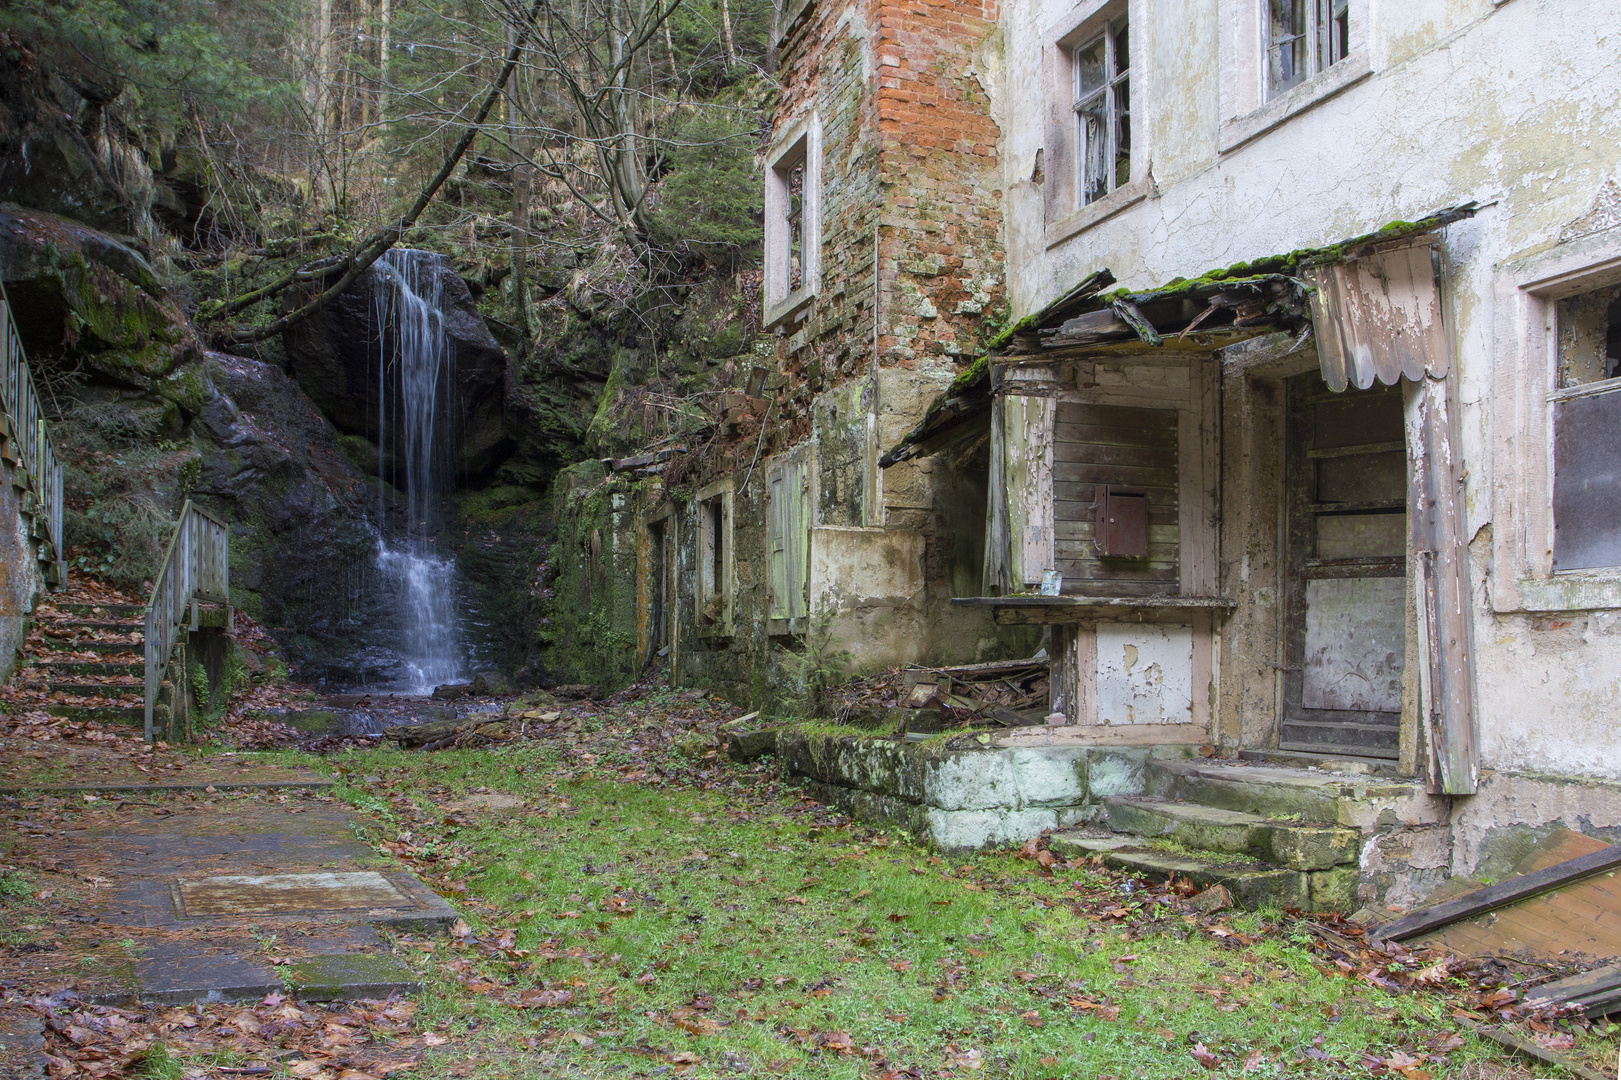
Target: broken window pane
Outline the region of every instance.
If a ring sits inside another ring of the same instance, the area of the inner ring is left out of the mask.
[[[1571,387],[1621,375],[1621,289],[1609,288],[1560,301],[1557,309],[1558,325],[1559,381],[1560,387]]]
[[[804,198],[805,165],[799,164],[790,170],[788,176],[788,241],[786,254],[788,261],[788,291],[792,293],[803,286]]]
[[[1350,28],[1349,0],[1265,0],[1267,11],[1266,43],[1267,53],[1267,90],[1269,98],[1285,92],[1347,56],[1349,52]]]
[[[1077,48],[1074,54],[1076,98],[1075,107],[1080,168],[1078,205],[1087,205],[1130,181],[1129,38],[1124,21],[1106,23],[1104,32]]]

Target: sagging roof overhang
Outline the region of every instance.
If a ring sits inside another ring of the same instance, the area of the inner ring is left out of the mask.
[[[1304,249],[1209,271],[1193,279],[1175,278],[1151,290],[1105,290],[1116,281],[1109,269],[1097,271],[1052,304],[1004,330],[988,344],[987,351],[937,398],[918,425],[879,460],[882,468],[932,451],[956,427],[988,411],[995,389],[994,364],[1085,354],[1102,356],[1181,347],[1206,352],[1255,336],[1283,332],[1304,337],[1315,329],[1324,378],[1336,391],[1352,384],[1365,388],[1376,378],[1390,385],[1402,376],[1445,375],[1433,367],[1448,351],[1427,346],[1427,338],[1441,332],[1426,235],[1475,213],[1474,203],[1439,211],[1415,222],[1394,222],[1381,229],[1320,248]]]

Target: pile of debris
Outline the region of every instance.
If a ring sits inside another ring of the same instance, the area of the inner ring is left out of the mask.
[[[828,716],[851,726],[876,728],[896,726],[905,731],[932,732],[979,727],[1013,727],[1042,725],[1048,712],[1050,676],[1048,658],[1044,650],[1032,658],[943,667],[909,665],[828,690]]]

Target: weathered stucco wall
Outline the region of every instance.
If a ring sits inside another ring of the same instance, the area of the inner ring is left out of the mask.
[[[1099,268],[1108,267],[1129,287],[1140,288],[1266,255],[1325,244],[1466,201],[1482,204],[1477,216],[1444,231],[1444,275],[1456,366],[1468,536],[1473,536],[1478,735],[1484,768],[1621,778],[1621,650],[1616,649],[1621,574],[1580,583],[1549,578],[1550,354],[1546,340],[1547,300],[1579,290],[1579,279],[1621,256],[1613,182],[1621,165],[1621,116],[1612,107],[1621,89],[1607,4],[1445,0],[1351,5],[1360,55],[1321,77],[1327,92],[1293,93],[1298,110],[1259,105],[1256,80],[1243,95],[1259,47],[1241,23],[1248,8],[1236,0],[1177,5],[1130,2],[1134,157],[1151,161],[1146,192],[1067,237],[1049,236],[1037,153],[1047,142],[1045,65],[1056,42],[1104,5],[1060,0],[1010,0],[1003,15],[1007,93],[997,99],[1007,191],[1008,286],[1015,318],[1037,310]],[[1250,476],[1249,491],[1226,487],[1222,582],[1252,603],[1230,629],[1220,720],[1227,740],[1252,745],[1266,738],[1273,708],[1268,605],[1278,582],[1260,537],[1277,526],[1268,491],[1277,467],[1250,420],[1268,401],[1267,378],[1251,382],[1241,368],[1229,371],[1224,443],[1226,477]],[[1520,800],[1517,812],[1552,821],[1580,800]],[[1464,840],[1460,867],[1479,857]],[[1233,541],[1256,537],[1256,552]]]
[[[37,557],[37,542],[31,537],[32,515],[23,515],[22,494],[10,483],[15,470],[9,465],[0,465],[0,682],[8,680],[15,669],[19,653],[35,606],[44,595],[46,586]]]

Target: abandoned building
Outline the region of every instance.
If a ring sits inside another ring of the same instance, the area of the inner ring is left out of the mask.
[[[648,458],[578,467],[566,500],[588,609],[625,631],[599,649],[625,673],[664,663],[672,679],[770,703],[817,632],[858,672],[1047,656],[1045,721],[938,744],[783,733],[774,749],[843,806],[902,821],[949,849],[1020,840],[1038,834],[1145,869],[1199,870],[1142,846],[1156,836],[1246,859],[1258,894],[1322,906],[1414,903],[1452,873],[1494,874],[1557,827],[1621,840],[1621,501],[1612,438],[1621,411],[1621,83],[1600,33],[1602,4],[1501,0],[1374,5],[1365,0],[1206,0],[1177,6],[1125,0],[836,4],[802,0],[781,18],[782,94],[767,171],[766,330],[758,369],[738,374],[719,451],[684,464]]]

